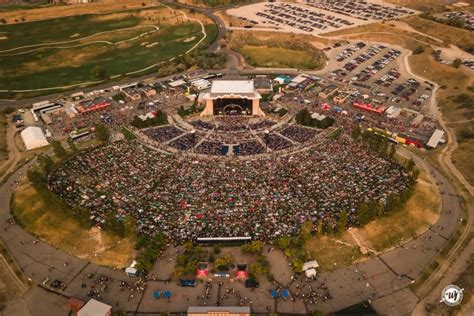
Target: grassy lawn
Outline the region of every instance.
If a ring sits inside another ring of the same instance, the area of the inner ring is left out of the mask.
[[[320,265],[320,269],[323,271],[329,271],[350,265],[355,262],[360,260],[364,257],[357,246],[352,246],[338,242],[333,238],[325,236],[311,238],[306,244],[306,250],[310,258],[317,260]]]
[[[136,138],[135,134],[134,134],[128,129],[124,127],[121,129],[121,133],[124,135],[125,139],[130,140],[132,140]]]
[[[149,8],[126,10],[102,14],[84,14],[31,22],[4,25],[1,30],[0,51],[18,48],[17,50],[0,53],[0,89],[11,90],[34,89],[65,86],[99,80],[91,75],[91,71],[97,64],[105,69],[107,76],[120,76],[172,58],[190,49],[202,38],[201,27],[197,22],[184,21],[179,11],[160,6]],[[209,34],[208,42],[214,40],[217,33],[216,25],[206,25],[206,30]],[[23,48],[26,45],[48,44],[44,47]],[[75,42],[57,44],[52,43],[72,40]],[[159,26],[159,31],[154,30],[151,25]],[[92,41],[104,41],[98,43]]]
[[[436,187],[426,182],[429,179],[420,179],[415,188],[414,194],[403,209],[387,216],[379,218],[359,229],[360,234],[369,245],[376,251],[382,251],[404,241],[416,236],[436,221],[439,215],[439,211],[440,199]]]
[[[318,60],[304,51],[292,50],[284,48],[278,47],[257,46],[245,45],[240,50],[241,53],[250,65],[258,67],[290,68],[307,69],[313,69],[320,66]]]
[[[15,193],[13,201],[13,213],[18,220],[22,227],[31,233],[45,240],[54,246],[80,258],[86,259],[98,264],[117,267],[125,267],[130,263],[134,255],[133,247],[135,243],[135,236],[130,236],[123,238],[106,233],[96,228],[87,229],[82,226],[73,218],[67,215],[61,209],[46,208],[43,199],[30,184],[25,180],[19,186]],[[78,239],[82,242],[77,243]]]
[[[31,45],[72,40],[76,38],[89,36],[101,32],[136,26],[141,22],[139,16],[131,15],[114,19],[100,20],[94,15],[80,15],[78,16],[73,16],[47,20],[6,25],[2,26],[2,36],[7,36],[8,39],[0,41],[0,50],[4,50],[18,47],[26,45]]]
[[[115,46],[104,44],[92,44],[81,48],[47,49],[21,55],[5,57],[0,57],[0,63],[5,66],[2,72],[8,75],[0,77],[0,89],[31,89],[67,85],[91,81],[91,71],[94,66],[101,65],[106,71],[109,76],[120,75],[144,68],[155,63],[169,59],[184,52],[194,46],[202,37],[200,24],[195,23],[186,23],[174,25],[162,25],[159,31],[125,45]],[[46,63],[38,68],[33,61],[42,59]],[[148,48],[141,44],[145,42],[158,44]],[[192,41],[183,41],[184,39],[194,37]]]

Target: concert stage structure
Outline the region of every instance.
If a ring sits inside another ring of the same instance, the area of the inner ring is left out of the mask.
[[[253,80],[213,80],[210,92],[204,94],[202,98],[205,108],[201,114],[201,116],[221,115],[244,115],[265,116],[264,112],[261,109],[259,104],[261,97],[259,93],[255,89]]]

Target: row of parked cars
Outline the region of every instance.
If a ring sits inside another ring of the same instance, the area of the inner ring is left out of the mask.
[[[328,15],[323,13],[317,12],[299,5],[290,4],[281,2],[277,4],[269,3],[264,6],[266,8],[261,12],[257,12],[256,15],[263,18],[267,19],[269,24],[284,24],[310,33],[316,29],[325,30],[330,27],[337,29],[344,26],[350,26],[355,24],[346,20],[333,15]]]
[[[395,68],[391,68],[388,72],[388,73],[384,75],[375,81],[374,84],[381,86],[388,87],[390,87],[393,82],[399,78],[401,74]]]
[[[401,51],[393,49],[391,49],[387,52],[383,56],[367,67],[354,77],[350,80],[366,81],[372,76],[374,75],[383,69],[390,63],[394,60],[401,55]]]
[[[343,51],[339,52],[335,59],[337,60],[335,61],[341,62],[353,55],[353,54],[366,46],[367,45],[363,42],[359,42],[346,48]]]
[[[416,12],[400,6],[394,6],[364,1],[347,1],[325,0],[306,0],[306,4],[320,9],[325,10],[359,19],[364,21],[373,20],[382,20],[393,19],[408,15],[414,14]]]

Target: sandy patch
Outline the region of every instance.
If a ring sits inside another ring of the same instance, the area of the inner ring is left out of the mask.
[[[153,42],[155,43],[151,43],[145,46],[147,48],[151,48],[159,44],[159,42]]]
[[[9,38],[6,36],[0,36],[0,40],[5,40]]]
[[[76,33],[72,35],[71,34],[70,38],[75,38],[80,36],[80,34],[78,33]]]
[[[182,40],[182,42],[186,43],[194,41],[196,38],[195,36],[191,36],[193,37],[189,37]]]

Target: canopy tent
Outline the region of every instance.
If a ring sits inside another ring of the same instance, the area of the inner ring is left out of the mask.
[[[26,128],[21,132],[21,136],[27,150],[30,150],[46,146],[49,144],[44,134],[41,129],[42,128],[31,126]]]
[[[159,299],[160,295],[161,297],[161,292],[157,290],[158,291],[155,291],[154,290],[153,295],[155,299]]]
[[[277,298],[278,296],[278,292],[275,290],[271,290],[271,297],[273,298]]]
[[[170,297],[171,299],[172,293],[170,291],[167,291],[163,292],[163,298],[169,299]]]
[[[287,298],[289,295],[289,294],[288,290],[284,289],[283,288],[280,292],[281,297],[283,298]]]
[[[317,274],[315,269],[313,268],[307,270],[306,269],[305,274],[307,278],[315,277]]]
[[[317,261],[316,260],[312,260],[312,261],[305,262],[303,265],[303,269],[301,270],[305,271],[309,269],[315,269],[319,267],[319,265]]]

